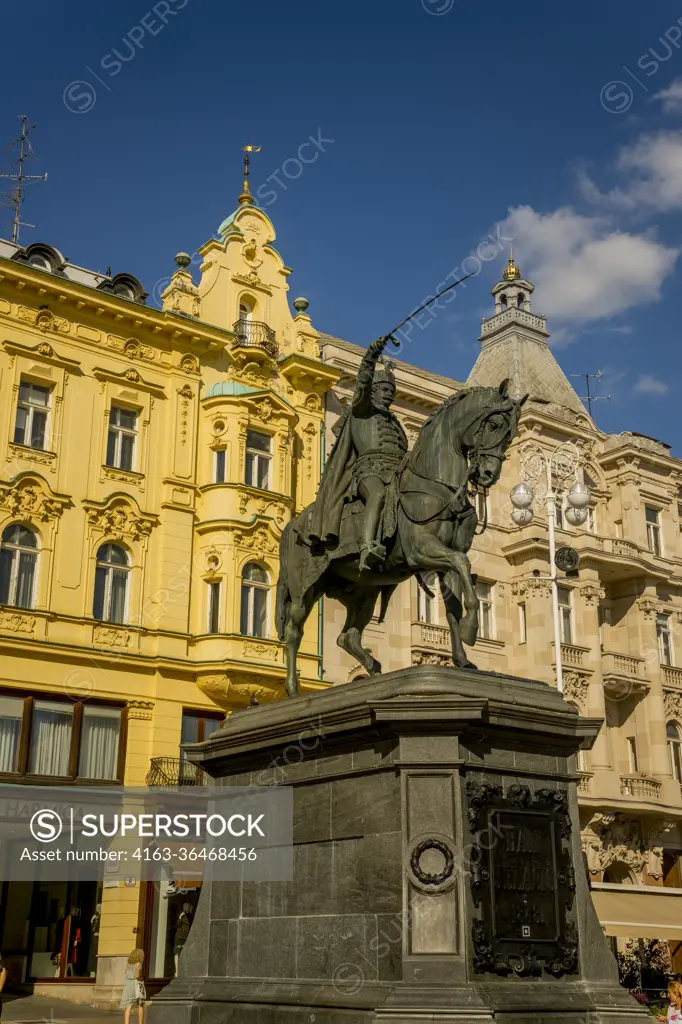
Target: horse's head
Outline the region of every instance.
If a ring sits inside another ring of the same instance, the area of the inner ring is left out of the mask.
[[[499,478],[507,449],[515,435],[522,407],[528,396],[524,396],[517,401],[508,395],[509,380],[504,380],[498,388],[474,388],[468,393],[474,400],[477,408],[471,421],[467,423],[461,436],[461,448],[469,463],[468,479],[474,484],[486,488],[492,486]]]

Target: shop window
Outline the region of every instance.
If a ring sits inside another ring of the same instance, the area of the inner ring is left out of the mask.
[[[13,897],[13,914],[25,922],[22,953],[26,958],[26,981],[95,981],[102,905],[102,882],[77,882],[37,881],[33,883],[12,883]],[[7,949],[8,920],[6,914],[2,949]]]
[[[177,973],[179,957],[190,933],[200,895],[200,883],[191,879],[161,881],[157,883],[147,883],[146,898],[146,919],[145,934],[147,978],[151,980],[166,980],[174,977]]]
[[[37,777],[48,782],[120,782],[124,759],[123,746],[122,708],[97,703],[67,700],[61,701],[48,696],[25,696],[5,694],[0,696],[0,775]]]
[[[32,530],[22,524],[14,524],[3,531],[0,546],[0,604],[25,609],[33,609],[38,554],[36,535]]]
[[[50,400],[50,388],[22,380],[19,386],[19,390],[15,421],[14,438],[14,443],[37,449],[45,449],[46,445],[48,419]]]
[[[247,430],[246,443],[245,484],[261,489],[269,490],[271,486],[271,446],[272,440],[270,436],[254,430]]]
[[[99,621],[120,624],[125,624],[127,617],[128,590],[130,571],[128,556],[124,549],[117,545],[108,543],[100,546],[97,555],[93,609],[93,617]]]
[[[137,430],[138,412],[127,408],[112,405],[109,415],[109,426],[107,444],[106,465],[128,471],[134,471],[135,455],[137,440]]]
[[[268,610],[269,580],[267,572],[262,567],[255,563],[249,563],[244,568],[242,575],[240,619],[240,632],[244,635],[265,638],[268,633]]]

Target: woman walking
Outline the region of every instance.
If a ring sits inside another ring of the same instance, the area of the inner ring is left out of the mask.
[[[124,1009],[124,1024],[130,1024],[131,1011],[132,1007],[137,1006],[138,1014],[138,1024],[143,1024],[144,1018],[144,1007],[146,1000],[146,992],[144,982],[142,978],[142,969],[144,961],[144,953],[143,949],[135,948],[130,955],[125,970],[125,980],[119,1008]]]

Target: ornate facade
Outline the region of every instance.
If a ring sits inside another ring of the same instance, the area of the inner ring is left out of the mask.
[[[533,287],[512,263],[493,290],[494,307],[482,324],[478,357],[465,383],[447,379],[400,362],[396,370],[398,389],[395,406],[412,444],[420,425],[447,395],[467,385],[496,385],[506,377],[515,398],[528,392],[517,437],[509,451],[500,480],[487,496],[473,496],[482,518],[485,505],[488,527],[476,538],[470,555],[479,590],[481,631],[471,657],[480,668],[556,682],[551,589],[547,576],[549,555],[546,511],[536,504],[534,522],[519,529],[511,520],[510,489],[527,475],[529,446],[548,455],[566,441],[577,447],[580,478],[590,486],[591,500],[587,525],[575,528],[568,523],[563,495],[557,505],[557,546],[572,546],[580,552],[579,576],[560,579],[561,655],[565,696],[582,714],[605,720],[594,749],[581,755],[579,792],[585,852],[595,905],[607,934],[621,941],[627,937],[670,939],[677,970],[682,969],[680,907],[682,888],[679,860],[682,849],[682,633],[682,555],[680,492],[682,465],[666,444],[630,431],[610,436],[597,428],[549,349],[546,319],[532,310]],[[441,599],[429,600],[413,581],[397,588],[384,626],[374,620],[365,633],[365,643],[387,672],[415,664],[450,664],[450,640]],[[359,347],[322,334],[324,358],[344,372],[328,398],[328,423],[335,421],[350,398],[354,373],[363,352]],[[358,678],[364,671],[334,643],[343,621],[343,610],[331,600],[325,603],[324,680],[340,684]]]
[[[188,272],[189,258],[181,253],[158,310],[145,305],[141,284],[128,275],[102,276],[72,265],[50,246],[0,244],[0,653],[0,781],[105,784],[192,781],[180,757],[180,740],[203,739],[234,709],[282,695],[283,655],[274,631],[274,584],[277,578],[279,537],[286,522],[313,498],[320,477],[325,394],[340,373],[319,358],[318,337],[302,299],[291,310],[287,299],[289,271],[274,246],[274,226],[246,197],[202,250],[201,279],[196,286]],[[125,957],[136,944],[147,946],[150,978],[172,975],[183,903],[195,904],[198,893],[179,886],[108,886],[15,883],[2,887],[2,947],[12,983],[31,982],[55,995],[117,1005]],[[316,611],[302,651],[301,682],[304,691],[322,687],[319,632]],[[72,979],[91,980],[94,987],[68,985]]]

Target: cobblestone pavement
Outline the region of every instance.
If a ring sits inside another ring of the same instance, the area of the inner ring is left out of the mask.
[[[2,1024],[73,1024],[104,1024],[112,1024],[123,1019],[122,1011],[116,1012],[96,1010],[86,1005],[76,1005],[65,1001],[33,996],[18,997],[3,993]]]

